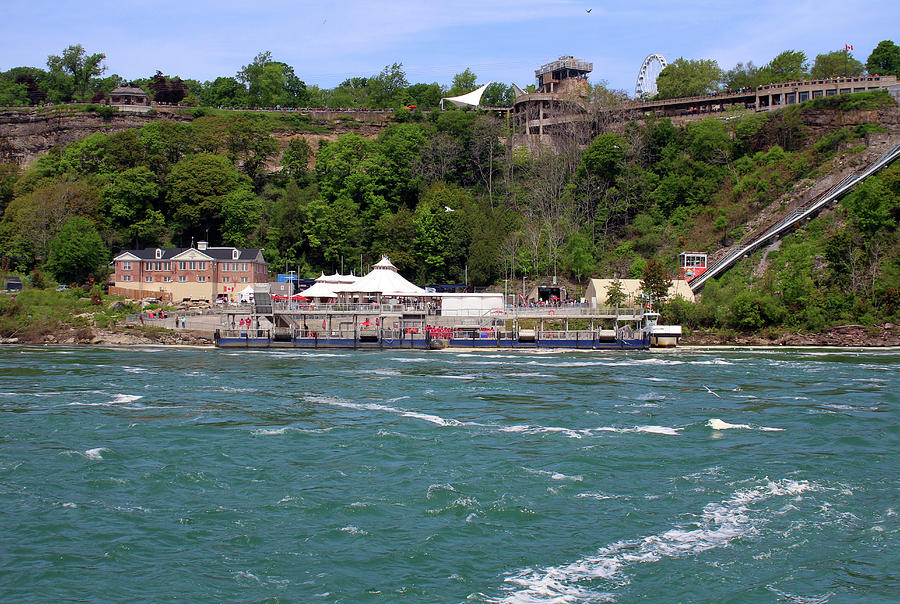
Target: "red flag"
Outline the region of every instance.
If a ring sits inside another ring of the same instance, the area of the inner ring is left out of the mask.
[[[848,44],[845,44],[845,50],[853,50],[853,46]]]

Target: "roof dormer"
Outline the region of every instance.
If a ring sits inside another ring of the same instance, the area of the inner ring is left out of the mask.
[[[157,259],[161,259],[163,256],[163,250],[159,248],[156,248],[155,251],[155,258]]]
[[[232,253],[232,259],[234,260],[238,260],[240,256],[240,250],[233,248]]]

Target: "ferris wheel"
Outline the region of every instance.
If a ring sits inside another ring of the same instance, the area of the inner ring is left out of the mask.
[[[660,54],[654,53],[647,56],[640,69],[637,79],[635,90],[635,94],[637,98],[656,95],[657,91],[656,81],[658,76],[667,65],[666,59]]]

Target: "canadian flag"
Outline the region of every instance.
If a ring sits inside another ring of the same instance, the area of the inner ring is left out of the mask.
[[[848,44],[845,44],[845,50],[853,50],[853,46]]]

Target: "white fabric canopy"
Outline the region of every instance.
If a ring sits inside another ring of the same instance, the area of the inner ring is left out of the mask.
[[[337,298],[337,293],[328,284],[317,280],[318,281],[305,290],[299,293],[306,298],[327,298],[332,299]]]
[[[488,82],[488,83],[471,92],[459,96],[442,98],[440,102],[442,110],[443,108],[444,101],[448,101],[458,107],[467,106],[479,106],[481,101],[482,96],[486,89],[492,82]]]
[[[353,284],[342,288],[342,292],[368,294],[377,294],[390,297],[413,296],[426,296],[427,292],[409,281],[400,275],[395,267],[385,255],[381,260],[373,266],[371,271],[365,276],[360,278]]]

